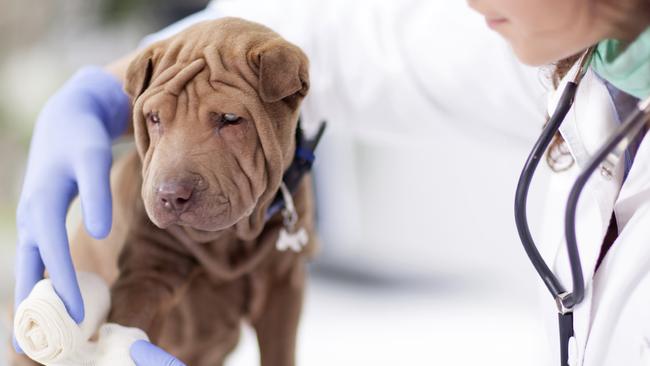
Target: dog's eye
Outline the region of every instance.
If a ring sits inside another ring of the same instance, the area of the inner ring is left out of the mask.
[[[235,114],[231,113],[226,113],[222,114],[214,112],[210,112],[210,118],[213,124],[219,129],[228,126],[233,125],[237,125],[243,122],[243,118],[242,118]]]
[[[152,112],[148,114],[148,118],[151,123],[156,124],[160,123],[160,118],[157,112]]]
[[[237,124],[241,122],[241,117],[231,113],[226,113],[221,116],[221,124],[224,125],[233,125]]]

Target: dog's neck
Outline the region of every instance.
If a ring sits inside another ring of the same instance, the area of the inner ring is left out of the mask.
[[[172,226],[166,230],[181,242],[190,255],[204,268],[214,283],[221,283],[231,281],[252,271],[274,248],[273,241],[264,241],[259,243],[255,240],[251,241],[244,241],[237,239],[235,231],[227,229],[217,232],[206,232],[180,226]],[[230,258],[234,256],[239,257],[233,264]]]
[[[229,236],[229,231],[233,231],[232,227],[223,230],[215,231],[208,231],[200,230],[185,226],[176,226],[171,232],[178,233],[183,232],[181,233],[194,243],[203,244],[217,241],[225,236]]]

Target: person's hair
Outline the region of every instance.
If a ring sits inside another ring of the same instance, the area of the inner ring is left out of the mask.
[[[650,1],[646,0],[599,0],[596,2],[598,16],[612,23],[614,33],[613,38],[630,41],[647,28],[650,21]]]
[[[565,141],[559,132],[555,134],[555,135],[546,153],[546,161],[552,171],[556,172],[556,173],[565,171],[569,169],[573,166],[574,160]],[[559,61],[552,66],[551,79],[554,87],[557,88],[560,82],[568,72],[574,64],[578,61],[580,54],[578,54]],[[546,123],[548,123],[549,116]]]

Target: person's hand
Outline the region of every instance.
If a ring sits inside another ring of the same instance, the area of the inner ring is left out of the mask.
[[[78,323],[84,319],[84,307],[70,253],[66,228],[66,215],[71,201],[79,192],[85,226],[88,232],[95,238],[103,238],[111,231],[112,207],[109,176],[112,159],[111,148],[112,140],[122,134],[129,120],[130,106],[129,100],[118,80],[98,67],[86,67],[78,72],[54,95],[49,99],[40,114],[34,130],[24,183],[17,210],[18,243],[16,265],[15,307],[28,296],[35,284],[42,279],[46,268],[57,293],[71,316]]]
[[[141,340],[136,342],[131,346],[130,353],[133,360],[137,366],[185,366],[185,364],[160,348],[144,340]]]

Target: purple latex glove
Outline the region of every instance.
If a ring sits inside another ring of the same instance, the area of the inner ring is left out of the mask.
[[[144,340],[140,340],[135,342],[131,347],[130,354],[137,366],[185,366],[185,364],[158,347]]]
[[[65,224],[67,211],[73,198],[79,193],[86,230],[95,238],[103,238],[110,232],[112,217],[112,203],[109,177],[112,160],[111,147],[112,141],[123,133],[129,120],[130,102],[119,81],[99,67],[85,67],[78,72],[54,95],[49,99],[40,114],[34,130],[24,183],[17,211],[18,246],[17,251],[15,301],[16,306],[29,294],[35,284],[41,279],[46,267],[54,287],[72,318],[79,323],[84,317],[84,309],[74,267],[71,258]]]

